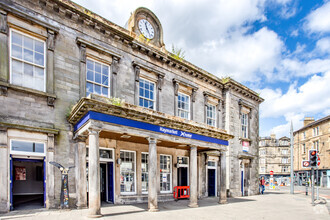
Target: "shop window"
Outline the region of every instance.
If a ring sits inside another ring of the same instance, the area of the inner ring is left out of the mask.
[[[216,125],[216,106],[209,104],[208,104],[206,108],[207,108],[207,116],[206,114],[207,118],[206,116],[207,123],[208,125],[213,126],[215,127]]]
[[[189,96],[182,93],[178,93],[178,116],[185,119],[189,119],[190,117],[190,98]]]
[[[172,165],[171,156],[169,155],[160,155],[160,192],[165,193],[170,193],[171,191],[171,180],[172,174],[171,163]]]
[[[155,87],[155,83],[149,81],[144,79],[140,78],[139,83],[139,106],[155,110],[155,91],[154,93]]]
[[[141,173],[142,189],[142,193],[147,193],[148,191],[148,153],[142,153],[141,156]]]
[[[110,76],[109,78],[110,74],[109,68],[110,69],[109,65],[104,64],[88,58],[87,61],[87,66],[86,71],[87,69],[86,76],[86,96],[87,96],[91,93],[92,93],[108,97],[110,96]]]
[[[11,143],[11,153],[14,154],[23,154],[40,155],[44,155],[45,153],[45,144],[43,143],[41,143],[26,141],[12,140]]]
[[[45,92],[46,90],[46,82],[45,65],[46,61],[45,48],[45,41],[36,38],[15,30],[11,30],[10,45],[10,82],[13,84],[37,90]]]
[[[121,194],[135,194],[136,190],[135,191],[136,186],[135,169],[136,165],[135,160],[135,152],[131,151],[120,151],[120,157],[121,161],[120,168],[120,188]]]

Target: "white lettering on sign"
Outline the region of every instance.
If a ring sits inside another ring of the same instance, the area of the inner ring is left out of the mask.
[[[181,132],[180,136],[182,137],[191,138],[192,136],[193,135],[182,131]]]
[[[178,135],[178,131],[173,129],[163,128],[165,127],[160,127],[160,132],[162,132],[166,134],[171,134]]]

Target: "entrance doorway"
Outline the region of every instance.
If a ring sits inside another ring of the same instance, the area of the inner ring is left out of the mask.
[[[215,183],[216,180],[215,175],[215,169],[208,169],[208,196],[211,197],[215,196],[215,188],[216,184]]]
[[[188,167],[179,167],[177,171],[178,173],[178,178],[177,182],[178,184],[176,185],[181,186],[188,186]]]
[[[45,187],[44,183],[45,179],[44,164],[44,160],[31,159],[11,158],[10,174],[11,184],[10,183],[11,193],[11,210],[33,209],[40,208],[44,207],[45,197]]]
[[[216,196],[216,187],[217,183],[216,178],[216,161],[208,161],[207,171],[208,189],[208,195],[209,197],[213,197]]]

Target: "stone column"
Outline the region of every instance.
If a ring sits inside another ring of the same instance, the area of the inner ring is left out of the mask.
[[[156,142],[157,144],[157,139],[153,138],[148,138],[149,144],[149,171],[148,176],[149,174],[148,187],[148,207],[150,212],[154,212],[159,211],[158,208],[157,186],[157,149]]]
[[[226,184],[226,152],[221,152],[220,158],[220,191],[219,202],[220,204],[224,204],[227,203],[227,199]]]
[[[190,151],[190,174],[190,202],[189,207],[196,208],[194,207],[198,207],[198,197],[197,174],[197,146],[191,146]]]
[[[78,137],[75,144],[75,172],[76,192],[76,196],[77,202],[76,204],[78,209],[86,208],[87,206],[87,188],[86,167],[86,137]]]
[[[54,134],[48,134],[47,140],[46,165],[46,208],[55,208],[55,173],[54,171],[55,167],[48,162],[55,161],[54,156],[55,149]]]
[[[0,179],[0,213],[3,212],[8,212],[10,207],[9,200],[8,184],[9,182],[9,166],[8,168],[9,161],[8,163],[9,157],[7,139],[7,129],[5,128],[0,128]]]
[[[89,173],[88,171],[89,178],[88,176],[89,182],[89,212],[88,216],[91,217],[101,217],[101,208],[100,187],[100,174],[99,153],[99,134],[100,130],[93,129],[89,129]]]

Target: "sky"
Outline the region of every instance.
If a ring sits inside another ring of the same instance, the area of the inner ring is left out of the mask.
[[[219,77],[230,77],[259,93],[265,100],[260,106],[260,137],[269,136],[273,133],[278,137],[289,136],[291,121],[295,131],[302,127],[304,117],[313,117],[317,120],[330,114],[330,0],[187,0],[73,0],[78,4],[123,27],[134,10],[139,7],[147,7],[156,15],[162,24],[166,49],[171,51],[172,45],[185,51],[185,59],[197,66]]]

